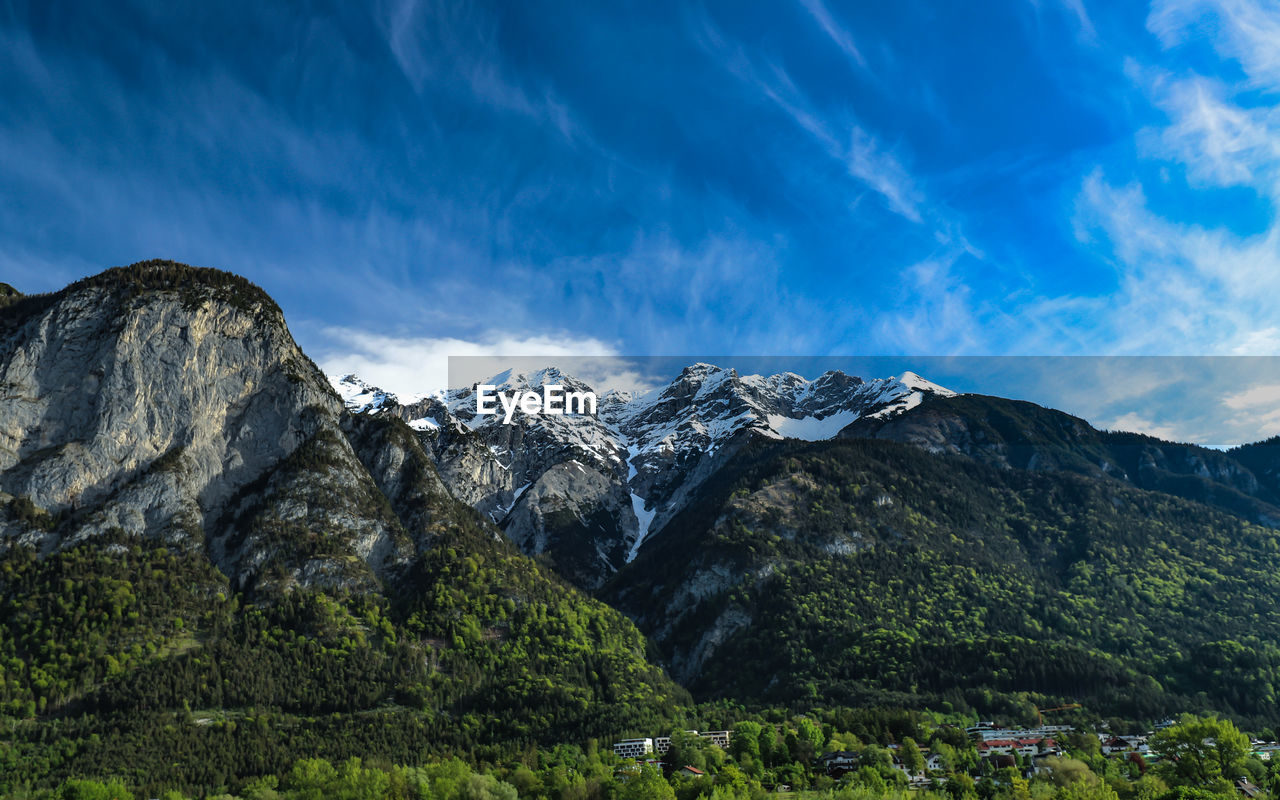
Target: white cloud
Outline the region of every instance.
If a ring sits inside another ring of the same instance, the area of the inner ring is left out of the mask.
[[[1224,427],[1234,426],[1249,430],[1252,434],[1247,438],[1253,442],[1280,434],[1280,409],[1264,410],[1252,409],[1234,416],[1224,418]]]
[[[1257,2],[1253,0],[1154,0],[1146,25],[1166,47],[1173,47],[1188,41],[1208,39],[1222,56],[1236,60],[1247,75],[1250,85],[1274,88],[1280,87],[1280,7],[1273,2]]]
[[[1266,355],[1280,353],[1280,336],[1274,321],[1280,313],[1280,222],[1273,218],[1264,229],[1251,233],[1184,222],[1154,209],[1170,207],[1160,191],[1184,191],[1170,184],[1170,171],[1162,167],[1163,182],[1146,185],[1128,176],[1115,183],[1099,166],[1083,179],[1077,200],[1075,222],[1078,239],[1090,245],[1109,245],[1116,286],[1105,294],[1041,300],[1037,306],[1041,319],[1092,320],[1092,330],[1077,339],[1087,352]],[[1280,5],[1239,0],[1153,0],[1147,26],[1168,49],[1193,41],[1209,43],[1220,56],[1239,62],[1243,78],[1209,77],[1189,71],[1177,73],[1129,62],[1126,72],[1148,99],[1168,116],[1168,123],[1138,132],[1139,153],[1147,159],[1184,164],[1188,181],[1198,187],[1249,186],[1274,205],[1280,201],[1280,111],[1256,102],[1257,88],[1280,88]],[[1177,197],[1183,209],[1189,205],[1186,197]]]
[[[1083,183],[1077,220],[1082,236],[1098,232],[1113,245],[1118,284],[1114,292],[1099,298],[1079,298],[1078,306],[1096,320],[1098,344],[1106,342],[1112,352],[1131,353],[1276,355],[1273,321],[1280,312],[1280,229],[1273,227],[1255,236],[1241,237],[1229,231],[1172,222],[1151,210],[1140,185],[1112,186],[1097,169]]]
[[[340,377],[353,373],[366,382],[400,395],[420,395],[463,385],[493,374],[456,376],[451,387],[450,357],[469,359],[472,364],[455,365],[463,369],[486,363],[483,359],[502,356],[571,357],[606,357],[616,355],[611,345],[593,338],[576,338],[567,334],[527,336],[523,337],[497,332],[477,339],[395,337],[346,328],[334,327],[322,330],[328,341],[317,360],[324,373]]]
[[[1265,407],[1280,408],[1280,384],[1255,385],[1243,391],[1225,396],[1222,401],[1223,405],[1233,410],[1255,409],[1259,407]]]
[[[1196,76],[1184,80],[1161,76],[1152,81],[1151,91],[1155,103],[1168,114],[1172,123],[1162,129],[1144,131],[1139,137],[1147,154],[1178,161],[1188,166],[1188,178],[1203,185],[1218,186],[1244,185],[1253,186],[1270,196],[1276,191],[1275,174],[1280,163],[1280,113],[1270,107],[1246,108],[1229,101],[1230,89],[1220,82]]]
[[[982,349],[974,336],[985,327],[981,318],[987,310],[977,305],[968,286],[955,274],[954,267],[958,252],[921,261],[904,270],[904,299],[899,305],[903,310],[882,314],[876,328],[877,337],[906,353],[929,354],[953,354]]]
[[[1105,429],[1141,433],[1159,438],[1168,441],[1185,441],[1186,437],[1181,434],[1175,426],[1157,423],[1137,413],[1130,412],[1101,425]]]
[[[1057,0],[1052,4],[1060,11],[1065,12],[1074,18],[1077,30],[1077,39],[1083,43],[1090,45],[1096,45],[1098,41],[1095,27],[1082,0]],[[1041,0],[1029,0],[1030,5],[1034,8],[1037,13],[1041,11]]]
[[[837,23],[821,0],[799,0],[806,10],[811,14],[829,38],[853,61],[860,67],[866,67],[866,61],[857,47],[851,34]]]
[[[925,198],[903,161],[903,157],[861,126],[853,113],[845,109],[833,114],[820,111],[792,80],[784,67],[776,62],[757,63],[741,46],[731,42],[710,19],[703,17],[696,34],[705,51],[735,77],[775,105],[814,140],[829,157],[844,166],[850,176],[882,197],[890,210],[915,223],[922,223],[921,206]],[[852,39],[836,26],[824,6],[816,2],[806,2],[806,6],[824,28],[843,47],[853,48]]]
[[[1062,0],[1063,6],[1071,13],[1075,16],[1081,35],[1086,39],[1090,41],[1096,40],[1096,31],[1085,7],[1083,0]]]
[[[1232,354],[1242,356],[1260,353],[1280,353],[1280,327],[1270,326],[1263,328],[1258,328],[1247,333],[1233,349]]]
[[[420,94],[430,85],[443,85],[447,81],[457,81],[477,102],[501,112],[521,115],[558,131],[563,138],[570,140],[584,138],[585,134],[568,108],[548,85],[514,79],[504,67],[498,45],[496,21],[487,17],[479,5],[442,2],[438,0],[385,0],[374,5],[375,18],[386,40],[387,46],[408,83]]]
[[[879,142],[860,127],[855,127],[851,134],[851,141],[847,158],[850,174],[862,181],[884,197],[890,208],[907,219],[918,223],[922,221],[919,207],[922,197],[911,176],[892,152],[883,151]]]

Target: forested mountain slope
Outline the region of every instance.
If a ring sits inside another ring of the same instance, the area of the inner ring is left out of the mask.
[[[1280,576],[1274,568],[1280,534],[1217,509],[1103,477],[987,466],[968,457],[938,454],[893,442],[850,439],[812,444],[763,442],[743,453],[607,587],[604,597],[627,612],[658,642],[675,675],[699,694],[764,700],[971,708],[987,713],[1032,713],[1032,706],[1075,700],[1112,713],[1150,719],[1183,708],[1210,707],[1270,721],[1280,716],[1275,688],[1280,684]]]

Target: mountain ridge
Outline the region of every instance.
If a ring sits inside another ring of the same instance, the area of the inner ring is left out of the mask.
[[[1280,533],[1193,501],[1081,474],[1005,469],[953,454],[931,454],[907,443],[861,438],[818,442],[759,442],[726,467],[650,546],[601,590],[600,596],[625,611],[656,641],[674,675],[701,696],[800,703],[975,709],[1034,715],[1034,707],[1078,701],[1132,718],[1153,719],[1178,711],[1223,709],[1261,721],[1279,711],[1280,651],[1273,646],[1276,579],[1270,565],[1280,544]]]
[[[430,440],[449,488],[495,520],[530,555],[550,554],[563,572],[585,588],[595,587],[636,555],[646,538],[678,512],[689,493],[750,437],[827,439],[863,415],[890,417],[917,406],[925,395],[951,396],[950,391],[908,372],[899,378],[865,380],[833,370],[811,381],[789,372],[771,376],[739,375],[735,370],[699,363],[687,366],[669,383],[642,394],[604,393],[595,416],[518,417],[513,425],[475,414],[475,387],[407,398],[406,402],[351,375],[329,379],[353,413],[397,415]],[[506,371],[486,381],[500,391],[537,390],[549,382],[563,385],[567,391],[593,391],[589,385],[551,366],[529,374]]]
[[[816,441],[838,437],[884,439],[908,443],[929,452],[959,455],[1006,469],[1068,472],[1115,480],[1209,504],[1268,527],[1280,527],[1280,457],[1264,446],[1240,449],[1264,471],[1262,479],[1232,454],[1131,433],[1098,430],[1079,417],[1028,402],[972,393],[959,395],[907,371],[900,378],[869,380],[831,371],[811,381],[789,372],[770,376],[739,376],[736,372],[700,362],[685,368],[678,377],[643,394],[605,393],[596,418],[520,418],[512,426],[473,414],[474,396],[469,388],[405,402],[352,376],[330,379],[354,413],[391,414],[404,419],[429,440],[449,489],[495,520],[526,553],[549,556],[560,571],[585,588],[598,589],[639,553],[647,539],[668,524],[697,489],[751,436]],[[579,391],[592,388],[552,367],[526,375],[507,372],[490,380],[502,390],[539,388],[544,382],[559,381]]]

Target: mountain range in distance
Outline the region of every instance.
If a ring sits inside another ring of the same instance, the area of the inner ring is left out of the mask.
[[[638,555],[642,546],[685,507],[698,488],[747,443],[757,438],[816,442],[847,438],[871,438],[908,443],[932,453],[963,455],[1000,467],[1107,477],[1222,507],[1272,528],[1280,521],[1280,489],[1268,442],[1224,452],[1137,434],[1096,430],[1082,419],[1029,403],[973,394],[960,395],[908,371],[897,377],[869,380],[830,370],[812,381],[790,372],[763,377],[695,362],[668,384],[642,393],[604,392],[598,415],[520,416],[516,425],[475,413],[475,387],[400,398],[350,375],[329,378],[351,413],[399,416],[431,446],[449,489],[494,521],[528,554],[555,556],[563,572],[585,587],[597,588]],[[590,385],[552,366],[525,374],[508,370],[484,382],[507,392],[536,391],[547,385],[563,385],[567,391],[592,392]]]
[[[587,586],[596,587],[636,556],[648,536],[658,531],[680,510],[700,484],[752,438],[828,440],[859,418],[884,419],[919,405],[926,396],[955,394],[912,373],[885,380],[868,380],[831,371],[811,381],[790,372],[763,378],[699,363],[687,367],[669,385],[640,394],[612,391],[601,394],[597,415],[521,416],[519,424],[505,424],[500,417],[477,415],[475,387],[407,399],[406,403],[352,375],[329,379],[352,413],[397,415],[429,441],[450,490],[498,523],[521,548],[532,555],[555,552],[563,569]],[[552,366],[529,374],[504,372],[486,382],[504,392],[538,391],[551,384],[571,392],[594,392],[588,385]]]
[[[78,766],[118,763],[130,743],[148,738],[146,768],[162,772],[176,761],[231,765],[286,735],[333,756],[371,752],[404,762],[428,750],[584,739],[668,728],[699,700],[791,707],[872,706],[1026,718],[1039,708],[1079,701],[1094,713],[1151,721],[1181,711],[1217,711],[1266,726],[1280,722],[1280,574],[1280,443],[1273,439],[1223,452],[1094,428],[1080,418],[1025,402],[950,391],[911,373],[873,380],[842,374],[753,376],[699,363],[646,395],[602,394],[595,416],[477,417],[471,389],[403,401],[352,376],[327,378],[293,341],[279,307],[262,291],[238,276],[164,261],[109,270],[47,295],[0,294],[0,714],[23,720],[19,750],[61,730],[76,743]],[[184,709],[239,714],[273,708],[280,725],[241,726],[239,746],[183,720]],[[495,381],[508,389],[587,385],[551,367]]]

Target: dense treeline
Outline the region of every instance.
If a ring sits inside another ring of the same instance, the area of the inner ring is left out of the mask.
[[[618,613],[548,577],[486,532],[461,526],[456,535],[477,537],[467,541],[442,537],[386,595],[304,592],[250,597],[235,593],[202,553],[182,554],[126,537],[90,542],[40,558],[14,547],[0,563],[0,701],[11,738],[0,744],[0,787],[38,783],[81,774],[114,774],[136,784],[148,776],[184,784],[216,785],[230,775],[280,771],[304,753],[340,760],[360,755],[412,763],[427,754],[477,754],[527,745],[607,735],[621,728],[665,725],[689,697],[645,659],[646,641]]]
[[[276,303],[265,291],[242,276],[218,269],[194,267],[168,260],[155,259],[112,268],[77,281],[56,292],[23,296],[4,284],[8,291],[0,290],[0,332],[12,330],[30,318],[48,309],[62,297],[88,289],[107,289],[120,301],[125,302],[145,292],[154,291],[168,291],[178,293],[186,306],[196,307],[210,300],[226,303],[246,313],[259,313],[283,324],[282,313]]]
[[[1270,800],[1280,785],[1280,764],[1264,764],[1251,750],[1249,739],[1228,722],[1211,717],[1189,718],[1152,736],[1144,755],[1103,757],[1098,736],[1082,731],[1070,736],[1069,748],[1033,756],[983,757],[960,729],[939,723],[938,717],[862,711],[848,713],[865,723],[878,719],[879,738],[864,738],[833,724],[833,714],[739,721],[727,751],[679,728],[671,732],[671,747],[659,762],[621,759],[591,740],[584,746],[528,747],[491,760],[410,758],[402,762],[377,758],[307,756],[278,769],[244,772],[204,786],[176,785],[152,777],[137,783],[106,777],[74,777],[48,788],[10,787],[6,796],[68,800],[130,800],[143,795],[175,800],[193,796],[251,800],[376,800],[752,800],[762,800],[776,792],[818,800],[1116,800],[1228,800],[1243,786],[1262,800]],[[815,755],[835,750],[841,768],[830,771]],[[892,735],[904,722],[917,737]]]
[[[0,561],[0,714],[23,718],[53,712],[107,680],[123,678],[132,667],[196,645],[195,631],[209,630],[225,617],[227,581],[203,559],[170,552],[160,547],[143,548],[123,536],[108,536],[93,546],[82,546],[43,560],[28,548],[12,547]]]

